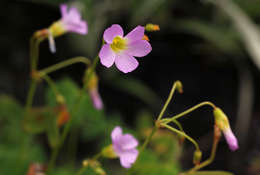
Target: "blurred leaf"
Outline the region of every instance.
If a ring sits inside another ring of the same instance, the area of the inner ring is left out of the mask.
[[[56,118],[56,116],[50,114],[46,116],[47,120],[46,121],[46,126],[48,139],[49,143],[52,148],[56,147],[58,145],[60,133],[59,134],[59,129],[57,125]]]
[[[210,42],[216,46],[214,47],[216,47],[222,51],[230,53],[235,53],[240,52],[240,48],[238,44],[236,39],[237,39],[236,35],[234,35],[234,31],[227,28],[220,27],[219,25],[215,25],[208,23],[204,22],[201,20],[191,19],[193,20],[187,19],[177,22],[177,24],[179,28],[188,32],[199,36]],[[222,34],[225,33],[225,35]]]
[[[138,23],[142,23],[150,17],[155,15],[155,14],[159,15],[156,12],[160,7],[165,6],[168,4],[167,0],[144,0],[142,1],[135,1],[134,5],[133,6],[133,10],[132,8],[133,13],[131,21],[131,23],[135,24]]]
[[[239,33],[242,41],[244,42],[244,45],[256,66],[260,69],[260,49],[259,51],[260,45],[260,35],[258,27],[240,7],[231,0],[219,0],[217,1],[213,0],[208,1],[212,3],[217,7],[221,9],[230,19]]]
[[[194,173],[191,174],[194,175],[232,175],[234,174],[229,172],[223,171],[198,171]]]

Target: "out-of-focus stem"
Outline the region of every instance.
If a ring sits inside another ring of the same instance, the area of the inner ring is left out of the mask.
[[[54,65],[48,67],[39,71],[39,75],[42,76],[43,76],[50,73],[62,68],[69,66],[76,63],[81,63],[79,62],[86,64],[88,67],[91,63],[90,60],[88,58],[82,57],[77,57],[64,61],[63,61]]]
[[[179,135],[184,137],[188,139],[186,140],[188,140],[192,143],[193,143],[197,151],[198,150],[199,152],[200,149],[198,143],[193,139],[189,136],[183,132],[176,129],[166,124],[162,123],[161,126],[162,126],[169,129],[170,130],[178,134]]]
[[[163,119],[162,121],[167,124],[168,123],[172,121],[176,120],[181,117],[201,107],[207,105],[211,106],[213,109],[217,107],[212,103],[208,101],[205,102],[199,103],[200,104],[193,106],[195,107],[190,108],[187,110],[181,113],[174,116],[169,119]]]

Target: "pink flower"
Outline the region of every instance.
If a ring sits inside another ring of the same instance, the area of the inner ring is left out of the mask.
[[[61,5],[60,6],[61,14],[62,18],[59,20],[55,22],[48,28],[49,34],[48,33],[49,46],[52,53],[55,53],[56,51],[55,43],[54,41],[54,37],[57,37],[66,33],[67,32],[73,32],[81,34],[87,34],[88,32],[88,27],[86,21],[82,20],[81,21],[81,16],[77,8],[73,7],[71,7],[68,11],[68,9],[67,5],[63,4]]]
[[[130,134],[122,134],[122,129],[118,126],[114,128],[111,134],[112,140],[112,145],[115,153],[119,156],[121,165],[125,168],[130,168],[131,166],[136,160],[139,152],[138,151],[136,148],[138,145],[138,141]]]
[[[67,5],[63,4],[61,5],[60,6],[61,14],[62,16],[61,21],[63,26],[66,31],[73,32],[81,34],[87,34],[88,32],[87,24],[86,21],[81,20],[81,16],[77,8],[73,7],[71,7],[68,11]]]
[[[238,142],[230,127],[226,128],[224,131],[223,129],[223,133],[227,142],[229,146],[230,150],[234,151],[238,149],[239,148],[238,143]]]
[[[115,63],[116,67],[121,71],[125,73],[131,72],[132,71],[136,69],[139,63],[138,62],[134,57],[142,57],[148,54],[152,49],[152,48],[149,42],[145,40],[143,40],[144,34],[144,27],[140,26],[138,26],[129,33],[124,37],[123,36],[123,30],[120,25],[116,24],[113,24],[112,26],[106,29],[104,33],[103,38],[106,43],[101,49],[99,53],[100,60],[103,65],[109,68],[110,67]]]

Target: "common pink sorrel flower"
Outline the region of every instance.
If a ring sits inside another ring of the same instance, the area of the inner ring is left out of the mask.
[[[117,156],[119,156],[121,165],[125,168],[130,168],[131,166],[136,160],[139,152],[138,151],[136,148],[138,145],[138,141],[130,134],[122,134],[122,129],[118,126],[114,128],[111,134],[112,139],[112,143],[113,149]]]
[[[237,150],[239,148],[238,143],[238,142],[230,127],[230,125],[227,117],[223,111],[219,108],[215,108],[213,112],[214,114],[216,126],[220,128],[220,129],[223,133],[228,144],[230,149],[233,151]]]
[[[116,24],[113,24],[112,26],[108,28],[104,31],[103,38],[106,43],[101,49],[99,53],[100,60],[103,65],[109,68],[110,67],[115,63],[116,67],[121,71],[125,73],[131,72],[137,68],[139,63],[138,62],[134,57],[142,57],[148,54],[152,49],[152,48],[149,42],[145,40],[143,40],[145,27],[139,26],[138,26],[129,33],[124,37],[122,36],[124,35],[123,30],[120,25]]]
[[[49,28],[49,38],[50,48],[52,52],[55,52],[55,44],[53,38],[61,35],[67,32],[73,32],[84,35],[88,33],[88,27],[86,21],[82,20],[79,11],[74,7],[70,7],[72,8],[68,9],[67,5],[63,4],[60,5],[61,15],[61,19],[53,23]]]

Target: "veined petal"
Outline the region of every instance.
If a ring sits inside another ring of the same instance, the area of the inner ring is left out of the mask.
[[[128,49],[126,51],[127,54],[138,57],[142,57],[146,55],[151,52],[152,48],[149,42],[145,40],[138,40],[133,42],[132,42],[128,45]]]
[[[62,4],[60,5],[60,9],[62,17],[63,18],[65,18],[67,14],[67,5],[66,4]]]
[[[103,36],[104,40],[108,43],[111,44],[114,38],[114,37],[118,36],[123,37],[123,30],[120,25],[116,24],[113,24],[113,25],[105,30]]]
[[[135,161],[136,161],[138,154],[138,150],[134,149],[132,149],[128,151],[123,153],[123,154],[120,155],[120,161],[121,165],[125,168],[130,168]]]
[[[117,140],[118,137],[119,139],[122,134],[122,130],[121,127],[117,126],[113,129],[113,130],[111,134],[112,141],[113,141]]]
[[[125,73],[126,73],[130,72],[136,69],[137,68],[139,64],[137,60],[132,56],[125,53],[121,53],[121,54],[116,55],[115,62],[117,68],[121,71]]]
[[[115,54],[112,50],[109,44],[105,44],[101,49],[99,53],[100,60],[103,65],[109,68],[110,67],[112,66],[115,60],[116,55]]]
[[[129,43],[139,40],[143,40],[141,39],[145,36],[144,35],[145,28],[141,26],[138,26],[135,28],[124,37],[127,38],[129,41]]]
[[[119,141],[122,146],[123,150],[127,150],[132,149],[138,146],[138,142],[132,135],[128,134],[124,134],[120,139],[120,141]]]

